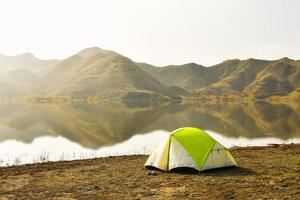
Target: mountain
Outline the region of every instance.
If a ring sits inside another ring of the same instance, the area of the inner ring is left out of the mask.
[[[294,90],[294,91],[289,94],[289,98],[293,100],[295,100],[299,102],[300,100],[300,87]]]
[[[205,87],[198,89],[198,93],[206,95],[238,94],[243,93],[244,88],[246,87],[256,79],[256,75],[270,62],[268,61],[252,59],[247,60],[229,60],[214,66],[210,67],[209,70],[214,74],[221,74],[219,72],[226,71],[226,73],[222,73],[220,78],[215,82]]]
[[[298,89],[300,88],[300,61],[284,58],[277,60],[261,60],[252,58],[245,60],[233,59],[208,67],[192,63],[181,65],[171,65],[163,67],[158,67],[148,64],[135,62],[128,58],[113,51],[105,50],[95,47],[91,47],[83,50],[74,55],[62,60],[42,60],[35,58],[32,54],[28,53],[15,56],[7,56],[0,54],[0,82],[2,82],[0,96],[37,95],[53,95],[79,97],[97,96],[103,99],[122,99],[127,100],[144,99],[149,100],[167,99],[169,100],[174,99],[178,100],[187,97],[200,98],[204,97],[233,95],[258,99],[268,98],[274,96],[281,96],[293,99],[297,99],[299,95]]]
[[[142,63],[138,63],[138,64],[142,69],[150,74],[154,77],[162,82],[163,84],[171,86],[172,85],[176,85],[187,89],[192,90],[208,85],[211,80],[210,79],[205,77],[206,73],[205,75],[206,68],[200,65],[193,63],[182,65],[172,65],[164,67],[155,67],[148,64]]]
[[[175,66],[157,67],[147,64],[139,63],[139,66],[166,85],[177,85],[188,90],[196,91],[197,94],[206,96],[215,95],[226,95],[231,94],[245,96],[249,96],[255,98],[265,98],[278,95],[282,97],[291,93],[300,86],[300,61],[297,61],[286,58],[273,61],[261,60],[251,58],[246,60],[237,60],[239,59],[228,60],[214,66],[206,67],[192,63],[188,64]]]
[[[189,90],[194,90],[205,87],[218,81],[219,81],[227,75],[232,72],[235,68],[237,64],[237,60],[232,60],[223,64],[210,67],[206,67],[193,63],[186,64],[182,65],[171,65],[163,67],[155,67],[149,64],[139,63],[139,66],[144,70],[159,80],[163,83],[167,85],[176,85]]]
[[[38,86],[38,76],[32,72],[26,69],[14,69],[6,73],[0,74],[0,97],[13,96],[25,96],[34,94],[34,93],[40,89]]]
[[[177,87],[170,87],[166,86],[149,74],[144,71],[134,62],[128,58],[114,52],[103,50],[99,48],[93,47],[84,50],[68,58],[57,63],[49,73],[44,78],[48,94],[79,96],[100,96],[104,98],[128,98],[130,99],[138,97],[149,99],[150,98],[180,98],[178,93],[187,92],[183,89],[180,91]]]
[[[19,69],[25,69],[37,74],[40,75],[47,73],[53,64],[57,62],[59,60],[42,60],[35,57],[30,53],[19,54],[21,55],[11,56],[7,56],[3,54],[0,54],[0,73],[3,73],[8,72],[12,70]]]
[[[287,95],[293,91],[300,86],[300,62],[298,61],[291,60],[287,58],[284,58],[277,61],[271,63],[267,66],[259,73],[254,81],[245,88],[245,93],[253,95],[259,98],[263,98],[276,95],[279,96],[283,96]]]
[[[11,80],[4,79],[4,80],[0,78],[0,98],[2,98],[8,96],[26,96],[32,94],[33,92],[32,88],[28,87],[25,85],[15,81]]]
[[[3,76],[8,79],[13,80],[20,83],[24,84],[28,86],[34,87],[39,81],[39,76],[31,71],[25,68],[17,68],[19,69],[14,69],[2,75]]]
[[[52,65],[58,61],[56,60],[42,60],[35,57],[30,53],[25,53],[20,55],[12,56],[7,56],[3,54],[0,54],[0,97],[11,96],[23,96],[35,94],[40,88],[39,86],[40,80],[39,81],[40,76],[48,72]]]

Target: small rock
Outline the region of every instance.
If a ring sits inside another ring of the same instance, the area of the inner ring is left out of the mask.
[[[150,191],[147,191],[142,194],[145,196],[152,196],[156,194]]]
[[[188,196],[191,198],[196,198],[202,196],[198,193],[192,193]]]
[[[267,144],[270,146],[276,148],[280,145],[275,143],[273,144],[272,142],[271,144]]]
[[[284,183],[280,186],[284,187],[288,187],[290,186],[286,183]]]
[[[15,195],[11,194],[9,194],[8,197],[8,199],[14,199],[15,197]]]
[[[154,175],[155,176],[159,174],[155,171],[151,171],[146,174],[148,175]]]

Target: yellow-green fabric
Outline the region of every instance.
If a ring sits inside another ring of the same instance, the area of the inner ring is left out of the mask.
[[[203,130],[196,128],[192,128],[186,127],[188,128],[184,128],[176,130],[172,133],[172,136],[176,138],[176,139],[186,150],[189,154],[194,160],[199,169],[201,169],[207,158],[210,152],[214,146],[217,142],[205,132]]]

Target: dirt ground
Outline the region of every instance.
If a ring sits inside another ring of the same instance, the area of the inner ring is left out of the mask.
[[[265,147],[233,148],[231,151],[240,166],[236,168],[227,168],[199,173],[183,172],[166,172],[144,169],[143,165],[147,156],[125,156],[101,158],[86,160],[54,162],[0,168],[0,199],[120,199],[300,199],[300,144],[295,145],[276,145]]]

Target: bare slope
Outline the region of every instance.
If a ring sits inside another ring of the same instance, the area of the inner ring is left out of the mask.
[[[262,72],[258,74],[255,80],[245,88],[244,93],[252,95],[258,98],[263,98],[276,95],[283,96],[287,95],[292,92],[298,87],[300,86],[300,62],[298,61],[291,60],[287,58],[284,58],[277,61],[273,62],[269,65],[265,67],[265,68]]]
[[[106,98],[111,98],[143,96],[147,95],[151,96],[160,97],[167,96],[173,98],[179,97],[175,90],[164,85],[150,75],[146,72],[140,69],[138,65],[128,58],[114,52],[104,50],[97,48],[88,48],[58,63],[45,77],[49,93],[77,96],[100,96]]]
[[[114,98],[137,99],[179,99],[183,96],[199,95],[203,96],[220,95],[228,95],[232,94],[257,98],[267,98],[273,96],[294,96],[299,94],[294,91],[300,87],[300,61],[293,60],[286,58],[272,61],[253,59],[242,60],[236,59],[228,60],[216,65],[210,67],[206,67],[194,63],[190,63],[182,65],[171,65],[163,67],[157,67],[143,63],[137,63],[115,52],[101,49],[96,47],[85,49],[76,54],[61,61],[55,60],[42,60],[35,58],[32,54],[28,53],[15,56],[7,56],[0,54],[0,81],[3,82],[0,96],[32,95],[37,94],[66,95],[78,97],[95,96],[112,99]]]
[[[300,84],[300,62],[286,58],[283,58],[279,60],[272,61],[252,59],[240,60],[237,59],[228,60],[216,65],[209,67],[205,67],[193,63],[175,66],[157,67],[142,63],[139,63],[139,66],[166,85],[177,85],[186,89],[195,91],[201,95],[219,95],[234,94],[251,96],[255,98],[264,98],[277,95],[287,95],[295,90]]]
[[[53,64],[57,62],[59,60],[42,60],[35,57],[30,53],[25,53],[20,55],[12,56],[8,56],[1,54],[0,55],[0,73],[7,72],[16,69],[26,69],[40,75],[47,73]]]
[[[0,55],[0,97],[9,96],[19,96],[30,95],[34,94],[38,91],[40,82],[39,80],[40,76],[48,72],[49,70],[57,60],[42,60],[35,57],[31,53],[27,53],[14,56],[8,56],[1,54]]]

